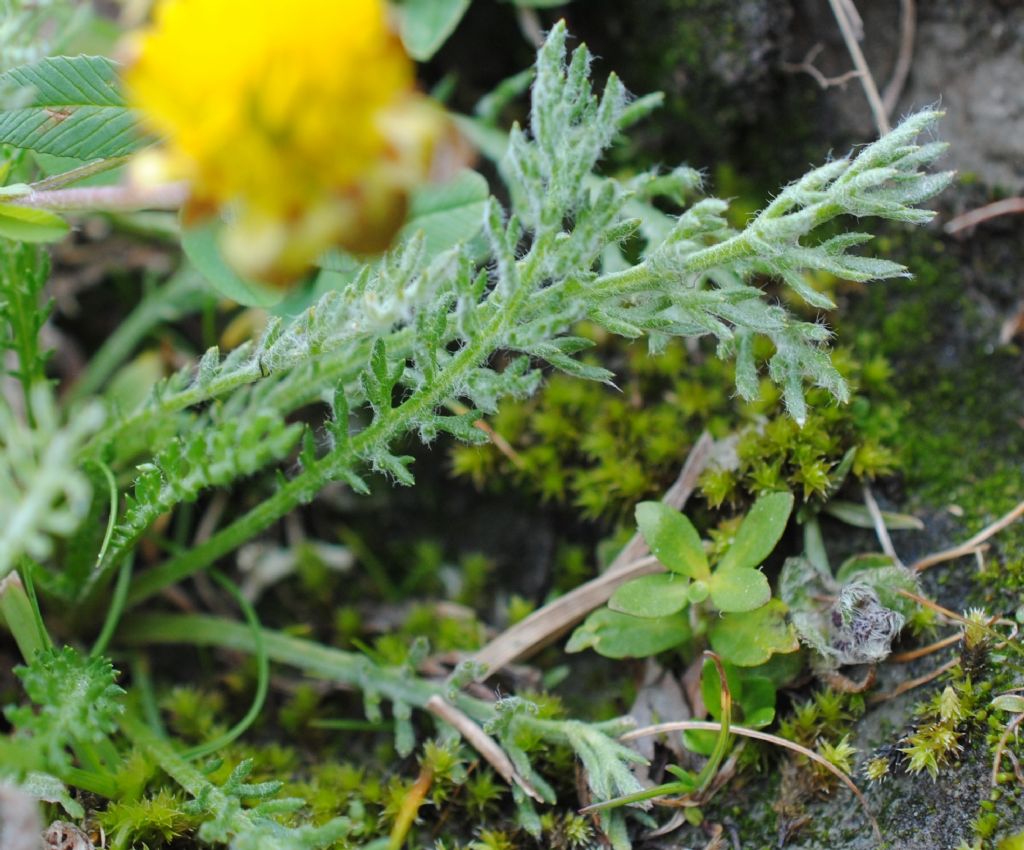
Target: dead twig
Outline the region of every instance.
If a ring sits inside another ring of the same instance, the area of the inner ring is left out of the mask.
[[[891,128],[888,116],[879,94],[878,89],[857,39],[855,30],[856,10],[851,0],[828,0],[848,51],[856,69],[880,136],[888,133]]]
[[[516,18],[521,33],[526,40],[534,49],[538,49],[543,45],[545,40],[543,27],[536,9],[523,5],[516,7]]]
[[[877,677],[877,668],[873,663],[867,669],[862,679],[858,681],[850,678],[839,671],[833,671],[822,675],[823,682],[834,691],[847,694],[856,694],[863,693],[873,686]]]
[[[483,668],[476,680],[482,681],[508,664],[532,653],[556,639],[594,610],[606,602],[620,585],[634,578],[664,570],[656,558],[647,554],[649,550],[642,537],[637,533],[603,574],[553,601],[502,633],[475,654],[471,660]],[[693,447],[678,478],[663,498],[663,502],[679,509],[686,503],[711,455],[713,440],[705,432]]]
[[[860,71],[852,70],[840,75],[832,77],[827,76],[813,64],[815,59],[825,47],[820,41],[810,49],[801,62],[797,63],[783,62],[781,67],[784,72],[791,73],[806,73],[816,81],[821,89],[826,90],[833,87],[844,86],[847,82],[860,76]]]
[[[508,441],[483,419],[479,419],[473,422],[474,427],[486,434],[494,446],[518,469],[523,469],[524,461]],[[454,414],[461,415],[470,412],[468,408],[460,402],[447,402],[447,406]]]
[[[516,771],[509,757],[493,739],[474,721],[457,708],[435,694],[426,704],[426,709],[456,729],[465,739],[494,769],[507,783],[517,785],[529,796],[536,801],[543,803],[544,799],[532,785]]]
[[[905,85],[912,62],[916,32],[916,12],[914,0],[901,0],[900,33],[900,40],[899,49],[891,78],[882,96],[882,103],[887,115],[891,117]]]
[[[945,224],[944,231],[948,234],[954,234],[977,225],[985,221],[1007,214],[1016,214],[1024,212],[1024,197],[1017,196],[997,201],[967,212],[955,217]]]
[[[875,836],[881,841],[882,837],[878,824],[873,816],[861,791],[849,777],[826,759],[814,751],[786,739],[767,733],[729,724],[729,733],[770,743],[796,752],[819,764],[839,779],[842,784],[855,795],[870,823]],[[644,736],[663,734],[667,732],[692,730],[719,732],[722,724],[712,721],[676,721],[658,724],[633,730],[621,736],[620,740],[625,742]]]
[[[960,545],[925,557],[913,564],[911,569],[916,572],[921,572],[934,565],[973,553],[984,542],[1010,525],[1024,515],[1024,502],[1021,502],[1008,513]]]
[[[894,663],[907,663],[920,658],[931,654],[942,649],[960,642],[962,638],[961,634],[957,633],[937,641],[926,646],[889,656],[888,661]]]

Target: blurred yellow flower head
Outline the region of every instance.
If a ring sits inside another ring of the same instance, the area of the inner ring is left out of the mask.
[[[383,250],[403,221],[408,190],[426,176],[441,124],[440,113],[414,90],[414,68],[389,26],[384,0],[164,0],[157,7],[152,26],[136,35],[125,80],[128,96],[150,130],[163,139],[161,147],[141,157],[134,172],[139,180],[185,179],[192,185],[186,215],[193,219],[222,210],[227,222],[221,242],[225,257],[243,276],[284,283],[305,271],[322,251],[336,245],[359,253]]]

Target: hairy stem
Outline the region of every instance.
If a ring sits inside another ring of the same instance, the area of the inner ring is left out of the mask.
[[[131,212],[143,210],[175,210],[182,206],[188,198],[189,188],[186,183],[172,183],[150,188],[142,188],[130,185],[86,187],[45,190],[34,190],[8,199],[8,203],[31,208],[44,209],[56,212]]]

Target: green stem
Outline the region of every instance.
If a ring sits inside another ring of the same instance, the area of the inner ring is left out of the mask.
[[[239,845],[299,847],[304,846],[333,846],[346,830],[348,822],[345,818],[337,818],[317,829],[317,838],[312,841],[301,842],[282,835],[283,826],[273,823],[267,828],[265,818],[246,809],[236,808],[237,800],[215,785],[164,738],[147,725],[132,709],[121,718],[120,728],[136,749],[142,752],[189,795],[202,801],[207,812],[228,819],[224,825],[232,836],[248,835],[249,841],[239,841]],[[274,842],[260,841],[261,833],[274,832]]]
[[[43,192],[58,189],[114,169],[125,164],[130,160],[130,156],[121,156],[95,160],[83,165],[37,181],[29,185],[32,191]]]
[[[156,209],[175,210],[182,206],[188,197],[188,186],[184,183],[173,183],[145,189],[129,185],[68,188],[48,190],[34,190],[8,199],[8,203],[20,206],[62,212],[127,212]]]
[[[253,642],[258,672],[256,689],[253,700],[248,711],[231,729],[214,739],[192,748],[183,753],[183,758],[192,759],[207,756],[229,745],[248,730],[257,719],[264,705],[269,687],[269,658],[264,644],[263,633],[255,611],[236,585],[219,572],[213,571],[211,577],[231,595],[242,610],[253,637]]]
[[[94,644],[90,653],[93,657],[101,655],[105,652],[110,640],[114,634],[124,610],[131,578],[134,559],[134,553],[130,553],[122,564],[112,598],[105,617],[101,631]]]
[[[364,656],[327,647],[321,644],[269,630],[260,630],[266,653],[272,661],[300,669],[308,674],[377,691],[388,698],[423,709],[431,697],[445,695],[443,686],[412,677],[403,669],[378,667]],[[257,647],[254,632],[248,625],[217,617],[201,615],[148,615],[128,622],[122,630],[121,639],[130,644],[173,644],[184,643],[196,646],[210,646],[255,654]],[[456,703],[462,710],[478,719],[490,717],[493,712],[488,703],[462,695]]]

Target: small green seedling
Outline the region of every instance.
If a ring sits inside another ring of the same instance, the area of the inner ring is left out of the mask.
[[[640,577],[624,584],[612,595],[607,608],[594,612],[575,632],[567,647],[574,652],[590,646],[605,657],[641,657],[674,647],[690,638],[692,631],[686,608],[706,604],[720,615],[710,620],[706,631],[713,650],[731,664],[748,667],[764,663],[774,654],[795,651],[798,646],[796,636],[786,619],[786,605],[772,598],[768,580],[759,568],[775,547],[784,532],[795,502],[789,492],[775,492],[760,496],[741,524],[729,548],[713,569],[699,535],[688,518],[661,502],[642,502],[636,509],[638,529],[666,572]]]

